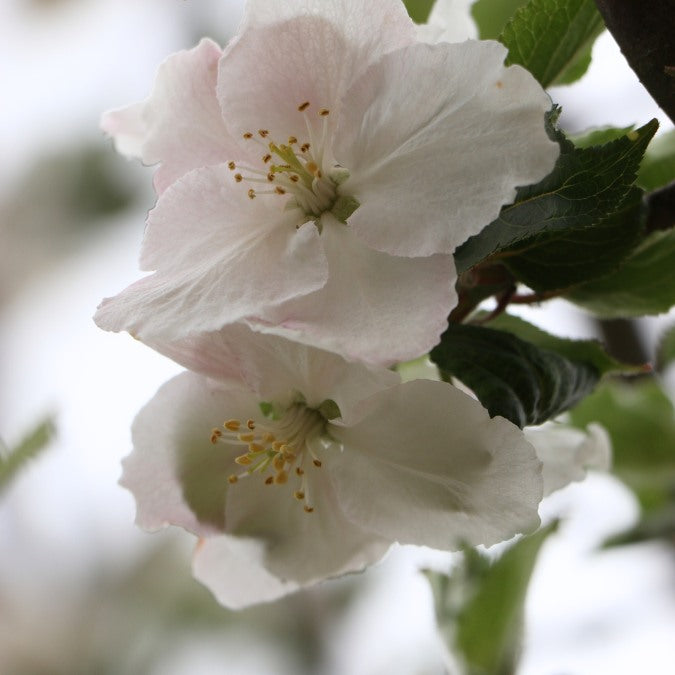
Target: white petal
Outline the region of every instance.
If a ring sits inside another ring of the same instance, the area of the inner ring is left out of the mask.
[[[150,346],[190,369],[216,379],[236,379],[244,382],[265,401],[289,405],[300,392],[309,407],[318,408],[327,398],[338,404],[344,420],[350,420],[354,409],[364,397],[400,382],[397,374],[385,368],[371,368],[359,363],[349,363],[336,354],[310,347],[276,336],[255,332],[243,324],[234,324],[217,332],[196,334],[180,341],[150,342]]]
[[[352,234],[351,229],[328,215],[324,215],[323,239],[329,268],[329,282],[319,291],[288,302],[257,316],[248,319],[253,328],[285,336],[298,341],[340,353],[349,359],[387,366],[395,362],[409,360],[429,351],[439,340],[440,335],[447,326],[447,315],[456,303],[454,262],[451,256],[440,255],[414,259],[387,255],[366,247]]]
[[[399,0],[373,0],[367,3],[357,0],[285,2],[281,1],[259,0],[247,4],[246,14],[239,33],[226,49],[219,69],[218,94],[225,119],[235,138],[247,131],[269,130],[277,143],[285,143],[290,134],[315,144],[315,138],[307,138],[304,117],[296,108],[307,100],[311,104],[306,114],[319,134],[323,119],[316,115],[321,108],[329,108],[335,116],[335,108],[354,79],[371,63],[388,51],[415,41],[413,25]]]
[[[123,461],[124,471],[120,483],[134,494],[137,506],[137,523],[145,529],[154,530],[170,524],[181,526],[200,536],[206,536],[223,532],[225,527],[225,501],[229,475],[235,471],[234,452],[224,444],[213,445],[210,441],[211,430],[221,426],[226,418],[247,419],[259,412],[257,399],[242,386],[217,384],[193,373],[184,373],[168,381],[138,414],[132,426],[133,452]]]
[[[430,14],[426,24],[418,26],[418,40],[429,43],[446,42],[461,42],[468,39],[477,39],[478,31],[470,11],[473,0],[436,0]]]
[[[553,167],[560,148],[545,133],[544,114],[550,107],[550,99],[531,75],[519,66],[504,68],[505,47],[493,41],[466,42],[460,44],[414,45],[386,55],[357,81],[346,97],[349,102],[336,133],[334,150],[337,161],[352,173],[340,190],[357,198],[361,205],[348,220],[357,235],[374,248],[398,255],[420,256],[450,252],[498,216],[501,206],[514,200],[516,186],[540,181]]]
[[[355,522],[383,536],[404,543],[420,544],[442,549],[457,548],[463,543],[489,545],[538,526],[537,507],[542,495],[541,465],[533,448],[515,425],[499,417],[491,419],[479,403],[445,383],[417,379],[384,391],[363,402],[363,419],[343,429],[333,424],[330,431],[345,447],[342,457],[331,460],[329,468],[335,484],[340,505]]]
[[[212,41],[204,38],[196,48],[175,53],[160,66],[152,93],[144,102],[127,109],[106,114],[102,121],[103,129],[115,137],[119,151],[138,156],[147,164],[162,163],[155,176],[156,191],[161,192],[176,179],[194,168],[222,163],[235,158],[241,153],[227,134],[216,95],[216,82],[218,62],[222,50]]]
[[[538,427],[524,429],[525,436],[535,448],[538,456],[543,465],[544,494],[547,495],[575,481],[583,480],[588,469],[608,470],[611,462],[611,442],[607,431],[599,424],[589,424],[586,432],[558,422],[548,422]]]
[[[342,512],[333,487],[329,471],[309,465],[306,470],[310,475],[308,482],[308,498],[315,512],[305,513],[302,503],[293,498],[293,491],[299,488],[301,479],[291,476],[287,485],[265,485],[263,476],[253,475],[241,480],[227,493],[227,532],[241,537],[261,539],[266,545],[264,565],[275,576],[285,581],[310,584],[322,579],[360,570],[382,558],[392,542],[362,528]]]
[[[221,604],[231,609],[240,609],[254,604],[273,601],[300,588],[300,584],[279,579],[270,573],[263,565],[264,553],[264,545],[261,541],[224,535],[201,540],[195,552],[192,567],[193,574],[197,580],[207,586]]]
[[[196,170],[173,184],[163,194],[149,217],[140,261],[144,267],[157,269],[156,273],[137,282],[114,298],[104,300],[94,319],[106,330],[127,330],[141,339],[178,339],[195,332],[216,330],[253,312],[263,311],[266,307],[315,290],[324,285],[327,275],[322,243],[313,223],[296,229],[297,220],[291,212],[283,212],[281,198],[277,201],[274,194],[250,200],[233,180],[227,168],[220,166]]]

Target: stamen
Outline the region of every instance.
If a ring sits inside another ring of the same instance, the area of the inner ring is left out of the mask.
[[[305,496],[305,494],[302,490],[298,490],[293,493],[294,498],[300,501],[304,500]]]
[[[302,476],[304,473],[304,469],[301,467],[296,467],[295,472],[297,476]]]
[[[255,434],[253,433],[243,433],[238,435],[239,440],[244,442],[249,443],[255,440]]]
[[[251,189],[249,189],[247,194],[250,199],[254,199],[256,195],[255,190]]]
[[[313,458],[313,465],[318,468],[321,468],[322,466],[322,462],[319,460],[315,458],[314,460]]]
[[[267,485],[269,485],[273,484],[274,480],[274,476],[270,476],[263,482]]]
[[[243,138],[246,140],[253,138],[253,134],[250,132],[246,132],[243,134]]]
[[[289,136],[288,140],[288,144],[289,146],[297,143],[298,141],[296,137],[294,136]]]
[[[306,101],[304,102],[298,106],[298,111],[302,112],[308,108],[310,104],[310,102],[308,101]]]
[[[272,155],[268,153],[269,154],[264,155],[262,158],[263,163],[267,163],[272,159]]]
[[[255,421],[252,419],[248,419],[246,425],[249,430],[254,430],[255,428]]]
[[[243,181],[243,177],[242,174],[238,173],[234,175],[234,178],[237,183],[238,183]]]
[[[288,474],[284,471],[279,471],[274,477],[273,479],[275,484],[284,484],[287,482],[288,478]]]
[[[245,455],[241,455],[235,458],[235,462],[240,465],[245,466],[249,466],[252,462],[252,461],[251,457],[247,454]]]
[[[300,149],[302,153],[306,153],[310,148],[310,143],[304,143],[300,148]]]
[[[211,433],[211,435],[210,439],[212,444],[216,444],[218,441],[223,435],[222,431],[220,429],[214,428]]]
[[[234,484],[238,482],[238,477],[234,474],[232,474],[228,477],[228,481],[230,484]]]
[[[231,420],[226,421],[223,426],[227,429],[231,431],[238,431],[241,425],[240,421],[235,419],[231,419]]]
[[[236,169],[236,165],[234,161],[229,161],[228,163],[228,167],[230,170],[234,170]]]
[[[304,507],[304,511],[307,513],[313,513],[314,509],[314,508],[308,505],[305,505]]]
[[[324,117],[329,115],[330,113],[329,109],[323,108],[319,110],[319,115]]]
[[[262,138],[267,138],[269,135],[269,130],[264,129],[260,129],[259,128],[258,133]]]

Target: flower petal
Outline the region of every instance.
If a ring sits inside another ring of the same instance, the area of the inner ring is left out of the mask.
[[[292,212],[285,212],[273,196],[252,200],[233,182],[227,167],[219,166],[196,170],[176,182],[166,190],[150,214],[141,256],[142,266],[158,269],[156,273],[137,282],[115,297],[103,301],[95,317],[98,325],[107,330],[128,330],[141,339],[179,339],[194,332],[216,330],[249,314],[262,311],[267,307],[315,290],[324,285],[327,275],[325,257],[317,230],[311,222],[296,230],[296,218]]]
[[[197,47],[173,54],[160,66],[152,94],[142,103],[122,110],[106,113],[102,120],[102,128],[115,138],[117,149],[121,152],[139,157],[147,164],[162,163],[155,176],[155,187],[159,193],[180,176],[195,168],[222,163],[238,157],[241,153],[227,133],[216,96],[217,65],[222,51],[212,40],[203,39]]]
[[[224,535],[201,540],[198,545],[193,560],[192,569],[194,577],[208,588],[221,604],[231,609],[240,609],[254,604],[273,601],[300,588],[300,584],[279,579],[270,573],[263,565],[264,555],[264,545],[261,541]]]
[[[423,256],[435,253],[452,253],[457,246],[497,217],[502,205],[513,201],[516,187],[541,180],[553,167],[560,148],[547,137],[543,115],[551,106],[549,97],[528,72],[518,66],[504,67],[505,47],[493,41],[467,42],[459,44],[418,44],[387,54],[362,75],[345,97],[350,104],[345,108],[336,132],[334,153],[338,162],[350,171],[350,178],[340,189],[356,198],[361,205],[348,220],[354,231],[368,246],[397,255]]]
[[[436,0],[429,15],[427,23],[417,27],[418,40],[426,43],[448,42],[452,43],[461,42],[465,40],[478,38],[478,30],[470,11],[470,6],[474,0]]]
[[[360,363],[351,363],[334,353],[314,348],[276,336],[255,332],[243,324],[234,324],[217,332],[197,334],[179,341],[149,342],[151,347],[190,369],[216,379],[233,379],[244,382],[265,401],[289,406],[300,391],[309,408],[317,408],[328,399],[337,403],[344,421],[352,418],[354,408],[364,397],[398,383],[400,379],[396,373],[384,368],[371,368]]]
[[[246,131],[269,130],[277,143],[285,143],[288,136],[293,135],[314,143],[314,138],[305,139],[305,121],[297,106],[309,101],[308,117],[319,134],[324,120],[316,115],[321,108],[334,109],[358,74],[383,54],[415,40],[413,25],[399,0],[373,0],[365,4],[360,0],[307,0],[300,2],[260,0],[247,3],[246,13],[239,33],[226,49],[220,65],[218,80],[218,94],[224,118],[237,138]]]
[[[599,424],[589,424],[586,432],[559,422],[548,422],[538,427],[526,428],[524,432],[527,439],[535,447],[538,457],[543,465],[544,494],[548,495],[572,482],[584,480],[588,468],[607,470],[611,463],[611,441],[606,430]]]
[[[306,585],[325,578],[360,570],[383,557],[390,545],[390,541],[361,528],[359,524],[345,516],[336,497],[329,472],[324,469],[311,466],[306,470],[312,474],[307,483],[308,498],[315,511],[306,514],[302,504],[293,497],[294,485],[264,485],[264,478],[255,475],[240,481],[227,493],[227,532],[241,537],[261,539],[266,545],[264,565],[272,574],[281,579]]]
[[[196,374],[185,372],[168,381],[139,413],[132,426],[133,451],[123,462],[124,471],[120,483],[134,494],[137,506],[137,524],[145,529],[155,530],[170,524],[180,526],[200,536],[207,536],[223,532],[225,527],[225,501],[229,475],[235,471],[234,452],[220,444],[214,446],[210,441],[211,430],[221,426],[226,417],[246,419],[259,412],[257,401],[252,393],[241,387],[216,383]]]
[[[326,463],[336,487],[339,505],[353,521],[383,536],[404,543],[420,544],[442,549],[455,548],[465,543],[489,545],[538,526],[537,507],[542,495],[541,465],[534,450],[517,427],[499,416],[491,420],[480,404],[448,384],[419,379],[380,392],[362,403],[363,417],[359,422],[340,428],[337,423],[331,426],[331,434],[345,446],[343,456]]]
[[[440,255],[414,259],[387,255],[364,246],[352,233],[351,229],[328,215],[324,215],[322,236],[329,267],[327,284],[319,291],[287,302],[258,315],[254,314],[247,319],[254,329],[281,335],[308,344],[337,352],[350,359],[388,366],[395,362],[408,360],[426,352],[438,342],[440,335],[447,326],[447,315],[456,303],[454,262],[451,256]]]

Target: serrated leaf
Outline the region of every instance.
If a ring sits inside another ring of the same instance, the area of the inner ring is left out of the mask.
[[[613,449],[613,471],[634,490],[643,507],[647,510],[659,508],[668,502],[675,489],[675,411],[672,403],[655,380],[650,378],[628,384],[620,381],[607,381],[569,413],[573,424],[583,429],[591,422],[598,422],[605,427],[611,438]]]
[[[0,491],[6,488],[10,482],[23,467],[32,459],[36,458],[41,451],[45,449],[55,433],[54,421],[48,417],[33,428],[18,446],[0,456]]]
[[[629,317],[660,314],[668,311],[675,303],[675,230],[652,232],[634,251],[617,271],[600,279],[579,286],[564,296],[568,299],[603,318]]]
[[[664,186],[675,180],[675,128],[654,138],[647,149],[638,173],[637,184],[649,191],[655,190]]]
[[[490,328],[452,323],[441,337],[441,342],[431,351],[430,358],[438,366],[443,378],[456,377],[472,389],[491,416],[501,415],[520,427],[539,424],[573,406],[593,389],[599,378],[599,371],[589,363],[575,362],[546,349],[542,349],[511,334]]]
[[[517,279],[537,292],[563,289],[600,278],[616,270],[639,243],[644,225],[643,191],[637,188],[632,188],[617,211],[589,227],[550,232],[534,239],[516,255],[504,259],[504,264]]]
[[[527,4],[519,8],[498,38],[509,50],[506,64],[518,64],[528,69],[543,87],[570,82],[584,74],[589,63],[592,44],[605,26],[592,0],[530,0]]]
[[[542,349],[551,351],[574,362],[589,364],[598,372],[600,376],[611,373],[633,374],[645,371],[642,367],[620,362],[608,354],[599,341],[587,339],[574,339],[562,338],[548,333],[517,316],[503,313],[490,321],[489,326],[511,334]]]
[[[478,27],[480,39],[497,39],[508,22],[515,13],[518,8],[527,3],[527,0],[478,0],[472,5],[471,12],[473,17]]]
[[[412,20],[419,24],[424,23],[427,21],[435,0],[403,0],[403,1],[408,13]]]
[[[470,238],[455,251],[455,261],[459,272],[463,272],[492,254],[546,233],[577,229],[595,224],[615,211],[626,196],[633,183],[646,146],[658,127],[658,122],[654,119],[645,126],[603,146],[587,148],[578,148],[561,154],[553,171],[538,184],[518,189],[514,204],[504,207],[497,219],[485,227],[481,233]]]
[[[454,569],[451,576],[427,571],[434,596],[438,625],[451,653],[457,654],[466,666],[466,672],[475,675],[502,675],[515,672],[522,639],[525,596],[541,545],[557,526],[553,523],[534,534],[520,539],[499,558],[491,562],[485,555],[473,550],[467,550],[464,555],[464,561]]]

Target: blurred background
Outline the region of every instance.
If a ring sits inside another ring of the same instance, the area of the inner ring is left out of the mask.
[[[42,421],[52,420],[56,430],[48,446],[0,490],[0,675],[175,675],[246,674],[396,675],[444,673],[443,650],[436,633],[431,591],[419,568],[451,569],[454,556],[400,547],[367,573],[327,583],[274,604],[236,613],[221,608],[190,575],[191,536],[176,530],[148,536],[135,528],[132,496],[117,485],[120,459],[130,451],[129,426],[136,412],[179,367],[126,336],[99,331],[90,319],[100,299],[118,292],[138,275],[136,261],[146,213],[153,204],[152,171],[118,157],[97,126],[101,111],[146,98],[158,66],[171,52],[192,46],[205,34],[224,44],[236,28],[244,3],[236,0],[4,0],[0,6],[0,157],[0,439],[13,449]],[[561,529],[544,544],[528,595],[521,675],[670,674],[675,660],[675,565],[672,546],[656,540],[598,553],[599,542],[638,521],[635,496],[614,477],[595,475],[550,497],[541,507],[545,518],[565,517]],[[562,126],[574,133],[595,125],[640,125],[655,116],[671,127],[632,74],[607,32],[597,41],[591,70],[579,84],[550,91],[563,108]],[[564,302],[552,302],[545,311],[527,310],[527,318],[560,335],[594,336],[598,330],[588,317]],[[651,358],[661,330],[672,318],[643,321],[638,331]],[[672,367],[665,380],[666,391],[675,393]]]

